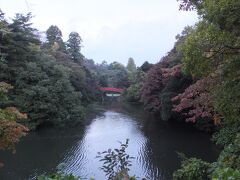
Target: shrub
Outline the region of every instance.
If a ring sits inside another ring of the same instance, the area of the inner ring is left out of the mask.
[[[222,128],[217,132],[214,134],[213,135],[212,140],[216,142],[217,145],[226,146],[234,142],[235,139],[238,132],[240,132],[240,122],[235,122],[237,123],[224,123]]]
[[[240,133],[238,133],[234,142],[225,147],[222,152],[221,152],[217,162],[217,166],[220,167],[227,168],[227,167],[240,170]]]
[[[227,180],[236,180],[240,179],[240,171],[235,169],[229,168],[218,168],[213,172],[212,179],[215,180],[220,180],[218,179]]]
[[[189,158],[189,159],[184,157],[184,159],[181,164],[181,168],[174,172],[173,177],[174,180],[204,180],[209,179],[209,172],[210,164],[201,160],[202,159],[193,158]]]

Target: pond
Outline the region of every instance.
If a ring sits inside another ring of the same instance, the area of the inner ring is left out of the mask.
[[[9,180],[35,179],[37,175],[56,171],[56,168],[59,164],[64,163],[64,172],[87,178],[93,177],[97,180],[102,180],[107,179],[99,168],[102,164],[96,158],[97,152],[106,150],[110,148],[117,148],[120,146],[119,141],[124,142],[129,138],[129,146],[126,153],[136,158],[131,161],[133,165],[130,169],[130,174],[135,175],[140,178],[145,178],[151,180],[171,179],[173,171],[177,169],[180,165],[180,160],[176,152],[181,152],[189,156],[194,156],[208,161],[212,161],[216,160],[219,151],[215,145],[210,141],[210,135],[206,134],[188,126],[182,124],[163,122],[153,118],[143,111],[140,106],[132,106],[112,105],[114,106],[102,107],[104,111],[93,116],[89,119],[89,124],[84,127],[77,127],[65,129],[45,128],[35,132],[31,132],[28,136],[24,137],[18,145],[16,155],[9,152],[0,152],[0,160],[4,162],[4,166],[0,171],[0,179]]]

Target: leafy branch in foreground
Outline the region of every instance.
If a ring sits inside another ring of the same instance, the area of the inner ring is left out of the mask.
[[[100,158],[100,162],[101,160],[103,163],[102,167],[99,169],[103,170],[108,178],[108,179],[112,180],[112,179],[116,180],[127,179],[135,179],[135,177],[129,177],[128,173],[130,169],[128,168],[133,165],[132,164],[131,159],[134,159],[134,157],[130,157],[126,152],[126,148],[128,147],[129,139],[128,140],[127,138],[125,143],[121,143],[120,141],[120,147],[121,148],[112,150],[113,149],[108,149],[108,151],[98,152],[98,156],[95,158]]]
[[[57,171],[58,172],[51,174],[43,174],[37,177],[37,180],[82,180],[86,178],[82,178],[78,176],[74,176],[73,174],[65,174],[64,172],[65,164],[63,163],[61,163],[56,167]],[[92,178],[88,179],[91,180],[95,180]]]

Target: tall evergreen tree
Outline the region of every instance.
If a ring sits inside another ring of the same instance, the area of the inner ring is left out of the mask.
[[[128,60],[127,69],[130,73],[137,71],[136,70],[136,66],[133,58],[130,57]]]
[[[48,43],[47,41],[48,46],[56,50],[57,50],[61,51],[66,52],[66,48],[62,38],[62,34],[61,30],[56,26],[52,25],[47,29],[46,33],[47,39]]]
[[[5,54],[2,52],[5,47],[2,42],[3,40],[3,36],[4,36],[9,33],[10,33],[10,31],[8,27],[8,24],[5,19],[4,14],[1,10],[0,8],[0,60],[3,60],[6,55],[7,54]]]
[[[81,49],[81,44],[82,40],[80,36],[77,32],[71,32],[69,36],[69,38],[67,42],[67,49],[68,53],[73,61],[78,62],[76,61],[81,61],[83,59],[83,55],[80,53]]]

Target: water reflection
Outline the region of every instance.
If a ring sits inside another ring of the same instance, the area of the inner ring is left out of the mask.
[[[85,178],[94,177],[98,180],[102,180],[106,179],[99,168],[102,165],[96,157],[97,152],[107,150],[105,149],[119,147],[118,141],[124,142],[128,138],[130,142],[127,153],[137,158],[133,160],[133,165],[131,168],[131,175],[136,175],[139,177],[145,177],[150,180],[171,179],[171,174],[179,165],[179,160],[177,156],[176,151],[182,152],[190,156],[196,156],[211,161],[215,159],[217,154],[217,150],[213,144],[209,140],[209,136],[203,133],[197,132],[190,128],[179,125],[156,121],[141,111],[141,108],[131,107],[127,107],[128,112],[124,108],[117,106],[111,106],[101,115],[93,119],[91,123],[84,128],[76,128],[68,130],[58,130],[54,129],[41,131],[37,133],[33,133],[28,136],[21,142],[17,148],[17,154],[13,155],[9,153],[0,153],[0,159],[4,160],[6,164],[4,168],[0,172],[1,179],[21,179],[32,178],[41,173],[54,171],[56,167],[59,163],[65,163],[66,166],[64,170],[67,173],[71,173]]]
[[[71,149],[82,137],[84,133],[82,127],[77,130],[60,130],[54,129],[42,130],[38,132],[32,132],[27,136],[23,138],[21,142],[17,146],[17,150],[16,154],[12,154],[12,153],[8,151],[0,153],[0,158],[4,163],[4,167],[0,171],[0,179],[7,180],[12,180],[33,179],[37,176],[45,172],[54,172],[61,159],[65,157]]]
[[[132,156],[137,157],[138,150],[145,141],[145,137],[141,133],[137,125],[137,122],[132,121],[129,117],[123,114],[111,111],[106,111],[102,117],[97,118],[87,127],[85,136],[81,142],[82,143],[78,143],[78,147],[71,154],[68,158],[63,161],[67,166],[65,170],[66,172],[81,176],[88,177],[94,176],[98,179],[105,179],[103,172],[99,168],[101,164],[98,159],[96,159],[97,152],[105,150],[109,148],[115,148],[119,146],[118,141],[125,142],[126,138],[130,139],[130,143],[129,147],[126,151]],[[132,169],[132,173],[138,175],[142,172],[136,160],[134,160]],[[79,154],[84,154],[83,160],[78,158]],[[73,165],[80,165],[78,169],[72,168]],[[84,165],[81,163],[84,162]]]

